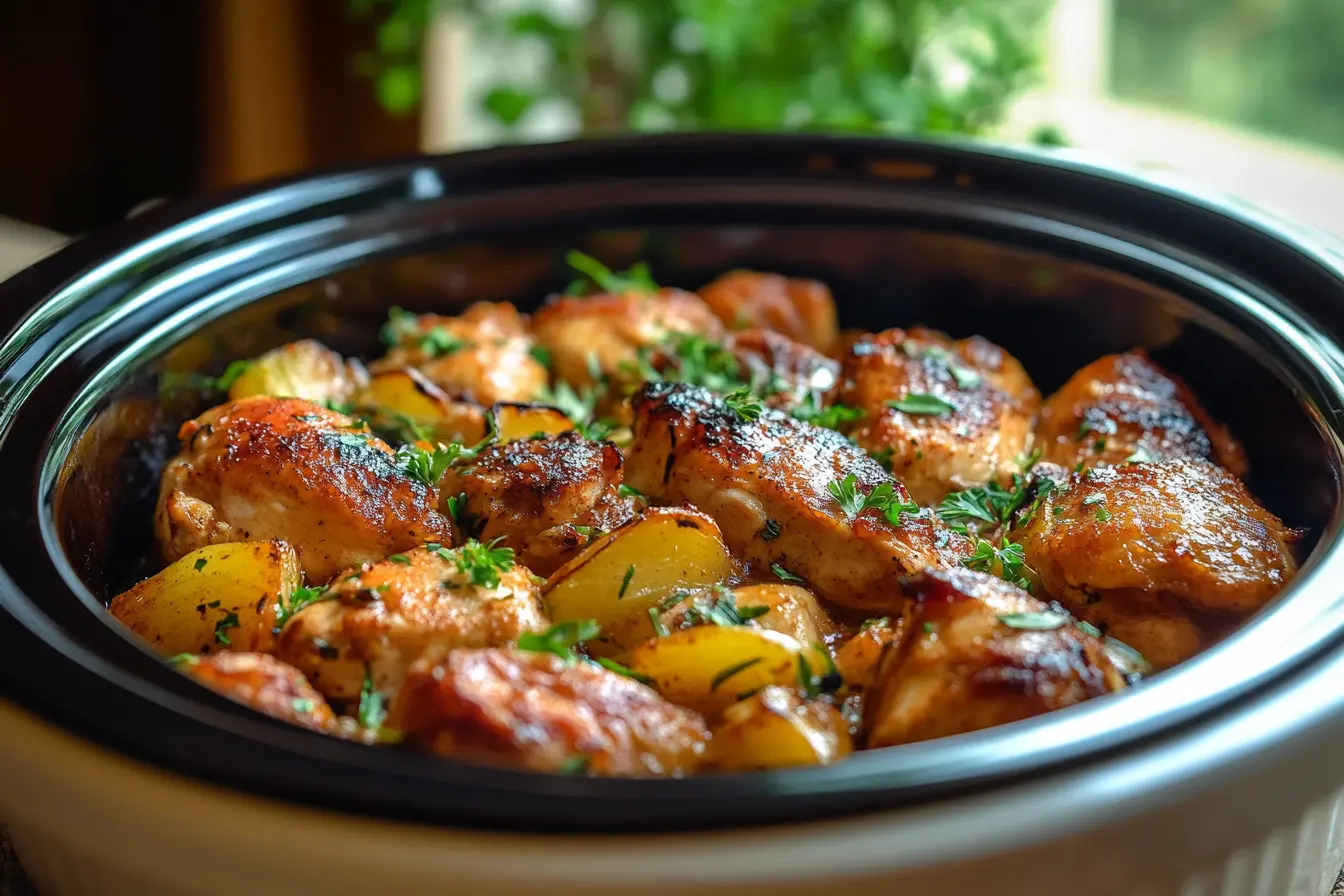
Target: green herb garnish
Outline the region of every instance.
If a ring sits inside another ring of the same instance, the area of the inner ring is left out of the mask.
[[[599,665],[611,671],[647,686],[655,683],[653,678],[605,657],[599,657],[594,661]]]
[[[888,406],[904,413],[915,416],[931,416],[944,417],[955,411],[955,406],[944,400],[934,395],[923,393],[912,393],[896,400],[886,402]]]
[[[207,558],[198,558],[193,565],[194,570],[198,572],[205,568],[208,562]]]
[[[828,483],[828,490],[850,522],[870,508],[879,510],[892,525],[901,525],[901,514],[918,514],[920,509],[916,502],[901,499],[890,482],[881,483],[874,487],[866,494],[858,490],[857,477],[851,473],[841,480]]]
[[[1047,611],[1039,612],[1026,612],[1003,614],[997,617],[999,621],[1008,626],[1016,629],[1042,631],[1058,629],[1069,622],[1069,618],[1061,614]]]
[[[601,293],[620,295],[628,293],[653,294],[660,288],[652,279],[647,263],[638,262],[626,271],[617,273],[612,271],[598,260],[580,251],[572,250],[565,254],[565,262],[583,276],[575,279],[566,290],[566,294],[580,296]]]
[[[558,623],[543,632],[528,632],[520,635],[517,641],[517,647],[522,650],[541,653],[550,653],[569,663],[577,659],[574,649],[577,645],[597,637],[600,633],[600,627],[594,619],[585,619]]]
[[[788,582],[803,582],[804,580],[786,569],[777,563],[771,563],[771,569],[780,580]]]
[[[748,668],[754,666],[762,661],[762,657],[757,657],[736,664],[726,668],[717,673],[711,681],[710,690],[712,692],[716,690],[729,679]]]
[[[992,573],[1030,592],[1032,590],[1030,580],[1023,574],[1030,569],[1026,566],[1024,549],[1020,543],[1004,542],[1001,547],[997,547],[992,543],[983,539],[978,539],[972,556],[963,559],[962,564],[969,568]]]
[[[782,528],[779,522],[768,517],[759,536],[764,540],[769,541],[775,540],[782,533]]]
[[[743,420],[749,422],[759,420],[764,411],[763,405],[750,392],[749,388],[743,387],[723,396],[723,403]]]
[[[218,621],[214,629],[214,637],[217,643],[224,646],[231,646],[231,641],[228,635],[226,634],[227,630],[240,627],[240,621],[236,612],[229,611],[222,619]]]
[[[796,419],[813,425],[838,431],[862,419],[865,415],[865,411],[838,403],[824,408],[819,406],[815,395],[809,394],[805,399],[790,410],[790,414]]]
[[[627,591],[635,572],[635,565],[631,564],[627,569],[623,577],[618,593],[618,599],[623,599]]]
[[[426,548],[444,561],[454,564],[458,573],[466,576],[471,585],[494,589],[499,587],[501,574],[513,570],[515,553],[512,548],[495,546],[502,540],[502,536],[487,543],[470,540],[457,549],[451,549],[435,544],[427,544]]]
[[[362,727],[373,730],[379,730],[386,717],[386,709],[383,696],[375,688],[370,666],[366,661],[365,666],[365,676],[362,685],[356,717],[358,722]]]

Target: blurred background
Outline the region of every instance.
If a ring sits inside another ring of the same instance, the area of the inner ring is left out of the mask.
[[[1344,0],[463,0],[0,0],[0,214],[73,234],[106,225],[147,199],[213,189],[265,177],[401,154],[631,130],[778,130],[951,134],[1064,146],[1228,191],[1307,223],[1344,233]]]

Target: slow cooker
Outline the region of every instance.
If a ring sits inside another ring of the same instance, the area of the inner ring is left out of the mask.
[[[1344,495],[1344,259],[1328,241],[1246,208],[1060,155],[919,140],[697,135],[591,141],[407,159],[160,205],[110,230],[83,238],[0,286],[0,815],[37,884],[51,894],[528,893],[568,894],[810,892],[1057,894],[1324,894],[1344,860],[1338,823],[1344,800]],[[148,572],[155,481],[181,420],[202,409],[156,388],[163,373],[206,372],[304,335],[350,354],[370,354],[389,306],[450,313],[475,300],[511,300],[525,310],[564,285],[563,252],[576,247],[616,265],[646,259],[661,282],[695,288],[729,267],[746,267],[821,278],[835,291],[844,324],[875,329],[920,322],[960,335],[981,332],[1021,358],[1044,392],[1097,355],[1142,346],[1181,376],[1248,446],[1251,490],[1286,522],[1304,530],[1302,572],[1268,608],[1212,650],[1125,693],[992,730],[863,754],[829,767],[675,780],[561,778],[360,746],[283,725],[206,690],[153,657],[103,612],[107,599]]]

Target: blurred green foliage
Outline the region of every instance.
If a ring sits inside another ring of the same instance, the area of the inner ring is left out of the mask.
[[[1031,83],[1037,73],[1040,27],[1050,0],[589,0],[583,9],[503,3],[498,0],[349,0],[354,15],[378,17],[377,46],[358,60],[360,70],[374,79],[379,99],[390,112],[403,113],[415,108],[420,96],[419,57],[423,34],[432,15],[447,10],[470,17],[474,34],[507,52],[510,45],[543,45],[545,61],[538,71],[501,77],[477,98],[489,115],[507,127],[517,126],[542,101],[559,99],[574,105],[587,132],[717,129],[985,133],[1001,120],[1008,101]]]
[[[1294,138],[1337,149],[1344,149],[1344,0],[1115,0],[1113,86],[1117,97],[1209,117],[1281,137]]]

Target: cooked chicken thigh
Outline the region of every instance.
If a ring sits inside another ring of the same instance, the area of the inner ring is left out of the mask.
[[[482,302],[470,306],[460,316],[450,317],[430,314],[418,316],[405,314],[394,316],[384,332],[397,342],[382,360],[373,365],[374,370],[414,367],[454,399],[466,400],[487,407],[497,402],[529,402],[540,396],[548,381],[548,370],[530,354],[534,344],[527,330],[527,320],[511,304]]]
[[[1015,538],[1023,544],[1027,564],[1039,579],[1042,594],[1061,602],[1103,630],[1136,648],[1158,667],[1165,667],[1190,655],[1207,642],[1191,613],[1243,616],[1260,608],[1284,587],[1297,569],[1291,546],[1297,535],[1251,497],[1243,484],[1223,468],[1203,459],[1178,458],[1095,468],[1073,475],[1053,467],[1055,485]]]
[[[505,649],[457,650],[425,657],[415,665],[394,702],[389,725],[445,755],[471,759],[491,759],[539,771],[581,773],[609,776],[681,776],[697,769],[709,735],[703,719],[691,711],[671,704],[646,686],[589,662],[567,662],[554,654]]]
[[[393,450],[348,417],[303,400],[253,397],[222,405],[183,425],[179,434],[184,449],[163,471],[155,527],[162,550],[170,561],[208,544],[280,538],[294,546],[309,580],[322,582],[342,569],[429,541],[452,542],[452,524],[436,511],[436,491],[410,477],[395,463]]]
[[[854,607],[899,612],[903,603],[898,585],[899,577],[930,566],[954,565],[970,552],[969,540],[948,530],[936,517],[915,507],[899,483],[894,482],[875,462],[837,432],[804,424],[779,412],[752,406],[743,411],[701,388],[671,383],[648,383],[632,397],[634,438],[627,454],[626,482],[661,503],[687,502],[715,518],[732,553],[764,571],[775,567],[808,582],[820,596]],[[830,490],[852,474],[855,491],[865,495],[882,486],[889,490],[894,523],[873,506],[850,518]]]
[[[1185,457],[1212,459],[1239,477],[1245,475],[1248,466],[1242,446],[1225,429],[1208,415],[1186,385],[1153,362],[1141,348],[1128,353],[1106,356],[1082,368],[1043,404],[1036,436],[1045,461],[1073,469],[1124,463],[1129,459],[1150,459]]]
[[[1111,663],[1100,640],[1080,630],[1069,620],[1015,586],[990,575],[966,569],[929,570],[904,584],[911,601],[900,642],[885,653],[864,713],[869,747],[891,746],[973,731],[1031,717],[1126,687],[1125,677]]]
[[[698,291],[700,295],[727,328],[734,330],[760,329],[772,331],[833,356],[840,342],[835,304],[829,288],[817,281],[749,271],[733,271],[722,276]]]
[[[694,294],[674,289],[663,289],[653,293],[600,294],[586,297],[554,296],[533,316],[533,331],[538,342],[550,353],[553,372],[557,378],[580,390],[594,386],[593,372],[621,383],[632,383],[638,380],[639,349],[659,345],[672,333],[690,333],[717,339],[722,336],[722,325],[702,300]]]
[[[903,482],[916,502],[934,505],[949,493],[994,482],[1008,484],[1029,449],[1040,396],[1016,358],[978,336],[954,342],[941,333],[921,328],[895,329],[861,338],[851,346],[843,361],[838,401],[865,413],[851,434],[858,445],[875,456],[885,458],[894,476]]]
[[[467,534],[485,541],[503,539],[502,544],[519,552],[521,561],[536,573],[549,575],[590,539],[568,539],[568,532],[593,534],[612,530],[635,515],[637,498],[620,495],[623,461],[619,451],[612,443],[588,441],[574,430],[550,438],[514,441],[484,449],[470,465],[450,467],[439,484],[442,497],[466,496],[458,510],[458,523]]]
[[[276,656],[306,673],[315,687],[331,699],[358,698],[367,674],[378,692],[388,696],[396,693],[409,667],[431,647],[448,649],[496,646],[512,643],[523,633],[548,627],[538,590],[527,569],[513,563],[510,556],[474,542],[454,550],[433,546],[415,549],[343,574],[325,594],[296,613],[281,630]]]
[[[785,408],[808,402],[819,404],[821,397],[829,393],[838,381],[839,364],[815,349],[779,334],[765,330],[747,330],[728,334],[723,347],[734,356],[742,367],[742,377],[746,382],[760,383],[765,387],[760,390],[770,406]]]
[[[210,688],[236,701],[275,718],[317,731],[331,732],[335,724],[335,716],[327,703],[298,670],[269,655],[258,653],[225,652],[208,656],[184,657],[179,663],[180,670]]]

